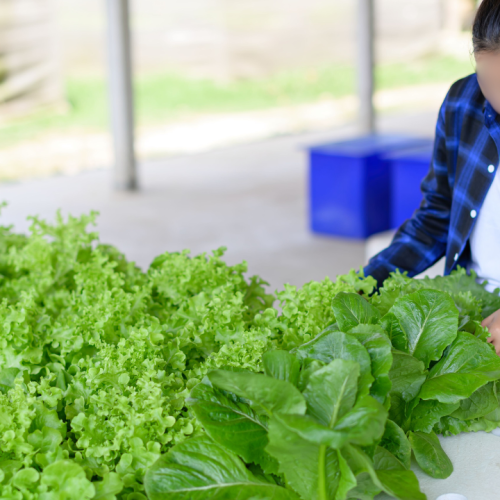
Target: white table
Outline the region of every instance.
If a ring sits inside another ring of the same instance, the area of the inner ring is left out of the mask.
[[[449,493],[457,493],[465,496],[467,500],[500,500],[500,437],[483,432],[477,432],[448,437],[440,437],[441,445],[453,463],[454,471],[450,477],[444,480],[431,478],[421,471],[415,463],[412,467],[419,480],[421,489],[427,496],[428,500],[435,500],[441,495]],[[376,497],[377,500],[388,500],[392,497],[382,494]]]

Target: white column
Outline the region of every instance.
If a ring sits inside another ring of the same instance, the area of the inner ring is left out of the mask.
[[[134,108],[130,26],[129,11],[129,0],[107,0],[108,28],[108,55],[109,77],[109,97],[114,150],[114,185],[117,190],[137,190],[137,178],[134,141]]]
[[[359,125],[362,133],[371,133],[375,132],[375,114],[373,101],[374,87],[374,44],[375,40],[374,29],[374,0],[358,0],[358,85],[359,107]]]

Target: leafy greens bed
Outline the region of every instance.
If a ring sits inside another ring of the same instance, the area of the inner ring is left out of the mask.
[[[381,491],[400,499],[425,499],[410,468],[412,455],[423,470],[435,478],[448,477],[453,468],[436,435],[492,429],[500,425],[498,390],[500,360],[486,341],[488,334],[481,326],[482,317],[500,308],[500,298],[486,291],[462,270],[448,277],[415,281],[396,273],[369,299],[374,281],[352,272],[333,281],[312,282],[299,289],[288,285],[275,297],[266,293],[262,279],[245,279],[246,265],[228,266],[222,260],[223,248],[208,256],[190,257],[188,253],[166,253],[156,258],[147,272],[143,272],[111,246],[99,244],[97,235],[85,229],[95,220],[93,215],[49,224],[34,217],[29,237],[14,233],[10,228],[0,227],[0,498],[21,500],[140,499],[371,499]],[[281,312],[272,307],[277,297]]]

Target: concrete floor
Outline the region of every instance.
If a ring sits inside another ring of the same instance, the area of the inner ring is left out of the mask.
[[[26,216],[36,214],[51,220],[57,208],[74,215],[96,210],[101,212],[97,226],[103,242],[114,244],[132,260],[146,268],[155,256],[165,251],[175,251],[188,248],[195,254],[227,246],[227,261],[231,263],[248,260],[250,274],[257,274],[269,281],[273,290],[288,282],[299,286],[306,282],[344,273],[365,263],[365,243],[361,242],[314,236],[308,231],[306,189],[306,157],[304,149],[308,145],[352,136],[357,131],[352,127],[344,127],[336,130],[276,138],[265,141],[200,154],[150,162],[140,167],[141,189],[138,193],[114,193],[111,188],[111,172],[107,170],[95,171],[72,176],[60,176],[20,183],[0,184],[0,200],[7,200],[9,207],[1,211],[0,224],[12,224],[21,231],[27,230]],[[381,120],[380,130],[433,135],[435,112],[409,116],[390,116]]]
[[[141,191],[137,193],[114,193],[111,189],[111,172],[107,170],[96,171],[72,177],[56,177],[15,184],[0,184],[0,200],[6,200],[9,204],[0,217],[0,224],[13,224],[20,232],[27,229],[26,215],[38,214],[51,220],[58,208],[75,215],[95,209],[101,212],[98,225],[102,241],[113,244],[144,268],[161,252],[188,248],[197,253],[227,245],[227,261],[231,263],[248,260],[250,274],[259,274],[270,282],[272,290],[281,289],[285,281],[299,286],[308,281],[344,273],[365,263],[366,255],[387,242],[387,234],[368,243],[315,236],[308,232],[306,202],[306,158],[303,150],[307,145],[353,136],[356,131],[351,126],[336,130],[275,138],[259,143],[239,146],[207,153],[152,162],[141,166]],[[469,500],[494,500],[500,498],[500,443],[495,436],[480,433],[443,439],[443,445],[455,465],[455,473],[447,480],[434,480],[418,472],[423,491],[433,500],[444,493],[462,493]],[[380,120],[380,131],[433,135],[436,113],[425,113],[409,116],[386,116]]]

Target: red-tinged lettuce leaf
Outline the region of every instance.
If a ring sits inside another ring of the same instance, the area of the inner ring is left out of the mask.
[[[272,498],[274,500],[298,500],[297,496],[291,491],[270,482],[250,472],[239,458],[225,448],[205,436],[191,439],[173,447],[168,453],[160,457],[156,463],[147,470],[144,483],[148,500],[205,500],[209,498],[213,500],[244,500]]]
[[[244,400],[235,395],[211,386],[205,383],[200,383],[192,390],[190,397],[187,401],[188,406],[193,410],[198,420],[203,426],[208,435],[216,442],[222,445],[242,458],[247,463],[254,463],[260,465],[265,472],[274,474],[277,470],[277,463],[263,450],[268,443],[267,434],[268,417],[264,415],[260,415]]]
[[[435,399],[444,403],[455,403],[470,397],[474,392],[487,383],[500,378],[500,359],[492,349],[490,345],[465,332],[459,332],[456,339],[439,362],[430,370],[428,378],[424,384],[419,395],[423,399]]]
[[[391,318],[395,318],[397,323],[391,322],[392,331],[399,331],[407,340],[407,349],[404,350],[423,362],[426,368],[433,361],[439,360],[445,348],[453,342],[457,335],[458,325],[458,312],[452,299],[446,293],[430,290],[421,290],[398,299],[390,311]],[[392,333],[391,338],[396,335]]]
[[[303,360],[308,359],[315,359],[325,363],[329,363],[336,359],[342,359],[357,362],[360,367],[360,373],[358,385],[358,395],[364,395],[369,393],[372,384],[374,380],[371,374],[371,362],[369,354],[365,348],[354,336],[336,331],[326,331],[318,336],[314,339],[296,349],[295,353],[299,359]]]
[[[434,432],[429,433],[417,432],[409,432],[409,440],[416,460],[421,469],[427,474],[436,479],[444,479],[450,476],[453,471],[453,464],[442,448],[439,440]]]
[[[249,401],[254,408],[263,413],[269,416],[278,411],[283,412],[302,414],[306,412],[306,404],[304,398],[297,388],[289,382],[272,378],[265,375],[248,372],[235,372],[224,370],[217,370],[210,372],[207,376],[211,383],[219,388],[236,395]]]
[[[341,292],[335,296],[332,305],[336,320],[339,326],[341,331],[346,332],[360,324],[377,324],[381,317],[379,311],[365,299],[358,294]]]

